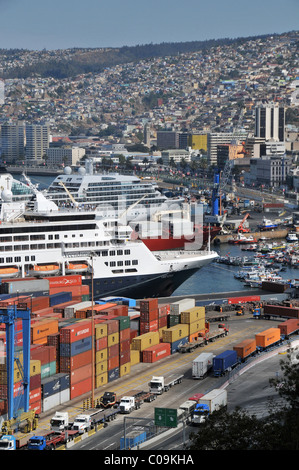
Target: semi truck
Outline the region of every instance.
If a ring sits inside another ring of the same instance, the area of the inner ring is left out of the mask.
[[[192,375],[193,379],[202,379],[206,377],[210,369],[212,369],[213,365],[213,358],[215,357],[213,353],[203,353],[198,356],[192,361]]]
[[[55,414],[50,421],[50,429],[53,431],[57,432],[61,432],[69,428],[69,417],[68,412],[56,412]]]
[[[0,450],[16,450],[16,440],[14,436],[10,435],[2,435],[0,438]]]
[[[194,426],[199,425],[205,421],[210,414],[221,409],[225,409],[227,406],[227,391],[224,389],[213,389],[213,390],[202,396],[198,401],[192,413],[192,417],[191,421]]]
[[[72,430],[61,432],[57,433],[52,431],[44,435],[39,435],[33,436],[28,440],[27,449],[30,450],[54,450],[58,447],[65,444],[76,436],[78,435],[78,431]]]
[[[216,377],[222,376],[226,374],[229,370],[233,369],[239,362],[238,355],[237,357],[237,352],[234,350],[227,350],[213,358],[213,375]]]
[[[75,417],[72,427],[72,429],[78,431],[80,435],[81,434],[85,433],[91,429],[97,424],[101,422],[103,417],[102,414],[103,410],[102,410],[98,408],[92,408],[90,409],[85,411]]]
[[[191,352],[198,347],[202,347],[206,345],[210,342],[212,342],[224,336],[228,335],[229,329],[224,323],[218,324],[218,328],[210,331],[208,322],[206,324],[206,330],[204,334],[200,336],[194,341],[183,344],[178,347],[178,352],[183,353],[187,352]]]
[[[129,413],[135,409],[139,409],[143,402],[150,402],[156,399],[156,394],[152,393],[141,390],[131,390],[123,395],[118,395],[114,392],[105,392],[100,398],[100,406],[105,409],[113,407],[117,407],[117,412],[124,413]]]
[[[170,374],[166,376],[153,376],[150,382],[149,383],[149,391],[154,394],[159,395],[163,394],[164,390],[166,392],[173,386],[179,383],[181,383],[184,376],[183,374]]]

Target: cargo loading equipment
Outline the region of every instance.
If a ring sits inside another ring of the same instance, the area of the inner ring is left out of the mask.
[[[195,341],[189,342],[178,347],[178,352],[182,353],[191,352],[198,347],[201,347],[206,345],[210,342],[212,342],[219,338],[220,338],[228,335],[229,329],[226,325],[222,324],[218,324],[218,330],[212,332],[208,332],[204,335],[200,337]]]

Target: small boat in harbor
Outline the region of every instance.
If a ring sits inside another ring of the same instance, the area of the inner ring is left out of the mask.
[[[2,267],[4,268],[0,268],[0,278],[13,278],[18,276],[19,274],[19,269],[16,267]]]
[[[269,219],[267,219],[264,217],[262,222],[259,226],[258,224],[258,229],[261,231],[273,230],[278,227],[278,224],[277,224],[273,222]]]
[[[239,233],[237,236],[232,239],[228,240],[228,243],[231,244],[253,244],[257,242],[257,240],[253,237],[251,236],[247,237]]]

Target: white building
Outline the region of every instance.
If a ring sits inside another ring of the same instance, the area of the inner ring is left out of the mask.
[[[47,163],[53,165],[60,165],[62,164],[71,166],[75,166],[81,159],[85,154],[85,149],[78,147],[59,147],[61,148],[49,147],[46,152],[47,159]]]
[[[169,165],[172,159],[175,163],[179,163],[184,160],[186,162],[191,162],[191,153],[185,150],[179,149],[174,149],[170,150],[165,150],[161,152],[161,156],[163,161],[163,164]]]

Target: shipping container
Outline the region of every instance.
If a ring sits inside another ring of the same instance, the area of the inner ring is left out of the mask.
[[[63,343],[70,343],[80,340],[78,339],[83,339],[92,335],[92,324],[91,320],[85,320],[87,321],[78,322],[60,329],[60,342]]]
[[[8,294],[12,294],[31,293],[44,291],[49,292],[49,281],[46,279],[37,279],[35,278],[31,280],[24,279],[20,280],[14,279],[16,280],[10,280],[2,281],[1,288],[1,292]]]
[[[58,373],[51,377],[42,380],[41,382],[42,398],[44,399],[59,392],[70,388],[70,377],[69,373]]]
[[[107,384],[108,382],[108,372],[104,372],[104,373],[97,375],[96,374],[95,381],[95,388],[98,388]]]
[[[67,287],[74,286],[78,286],[82,285],[82,276],[80,275],[68,275],[70,276],[64,275],[66,276],[59,276],[47,277],[43,278],[49,280],[49,287],[51,288],[56,287],[69,286]]]
[[[156,298],[147,298],[149,299],[144,299],[139,301],[140,312],[144,312],[157,311],[158,309],[158,299]]]
[[[213,358],[213,372],[214,376],[221,376],[233,368],[238,364],[238,359],[236,351],[232,350],[227,350],[222,353],[218,355]]]
[[[190,309],[194,307],[195,307],[195,299],[190,298],[186,298],[172,303],[170,305],[170,314],[173,315],[180,315],[181,313],[182,312]]]
[[[106,373],[108,370],[108,361],[106,360],[103,361],[95,364],[95,375],[97,376],[101,374]]]
[[[264,314],[268,314],[275,317],[294,318],[299,319],[299,308],[276,305],[266,305],[268,304],[264,305]]]
[[[110,382],[119,378],[120,376],[119,377],[120,370],[119,372],[119,367],[115,367],[114,369],[108,370],[108,382]]]
[[[287,337],[295,332],[298,333],[299,331],[299,320],[295,319],[289,319],[279,324],[278,326],[279,330],[280,328],[281,336],[286,337]]]
[[[243,360],[256,353],[256,340],[255,338],[253,339],[246,339],[241,342],[233,347],[233,348],[236,352],[238,357]]]
[[[141,351],[151,346],[159,344],[159,333],[157,332],[150,332],[133,338],[131,345],[131,349],[136,349],[140,351]]]
[[[280,342],[281,340],[281,332],[279,328],[270,328],[268,329],[255,335],[256,343],[258,349],[264,349],[270,346],[272,346]]]
[[[237,304],[251,302],[255,302],[260,301],[260,296],[258,295],[251,295],[249,296],[244,296],[234,297],[228,298],[228,304]]]
[[[127,450],[138,447],[140,444],[146,441],[146,431],[142,431],[136,430],[138,431],[133,430],[135,431],[129,431],[126,435],[126,437],[121,437],[120,442],[120,450],[124,450],[125,449]]]
[[[184,324],[186,323],[189,324],[199,320],[205,320],[205,307],[197,306],[187,310],[185,310],[181,312],[180,322]]]
[[[149,363],[153,363],[170,355],[171,350],[170,345],[170,343],[160,343],[160,344],[150,347],[142,351],[142,362]]]
[[[60,370],[60,372],[69,372],[75,369],[91,363],[92,359],[92,350],[90,349],[86,351],[73,356],[63,356],[59,358]]]
[[[120,364],[119,371],[119,376],[122,377],[129,374],[131,371],[131,365],[129,361],[128,363]]]
[[[60,357],[65,356],[74,356],[74,355],[82,353],[91,349],[92,347],[92,338],[93,337],[89,336],[88,337],[75,341],[71,343],[60,343]]]
[[[188,335],[187,337],[179,339],[177,341],[170,343],[171,353],[172,354],[178,352],[179,348],[185,344],[188,343],[189,339]]]
[[[95,363],[98,363],[108,359],[108,349],[106,348],[95,352]]]
[[[140,363],[140,355],[143,353],[137,350],[130,350],[130,360],[131,366],[133,366]]]
[[[163,333],[163,342],[167,342],[172,343],[177,341],[181,338],[187,337],[189,334],[189,326],[186,324],[179,324],[164,330]]]
[[[197,320],[189,324],[189,335],[196,333],[205,329],[205,318],[203,318],[198,320]]]
[[[146,334],[146,333],[158,331],[158,319],[156,319],[156,320],[148,322],[140,320],[140,335]]]
[[[71,386],[88,378],[92,377],[92,363],[88,364],[79,368],[70,371],[70,384]]]
[[[85,394],[86,393],[91,391],[92,389],[92,377],[88,377],[79,382],[77,382],[73,384],[71,384],[70,389],[70,398],[71,400]]]
[[[214,356],[213,353],[201,353],[200,355],[195,358],[192,362],[192,375],[193,379],[202,379],[206,377],[210,369],[212,369]]]

